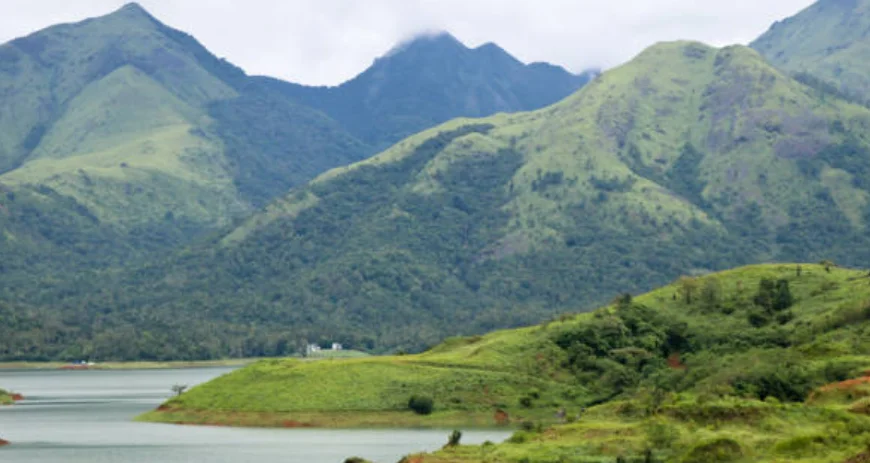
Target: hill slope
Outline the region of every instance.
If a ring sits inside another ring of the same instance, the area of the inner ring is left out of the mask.
[[[252,86],[249,78],[239,69],[212,55],[190,36],[161,24],[137,4],[130,4],[111,14],[77,23],[54,26],[0,46],[0,94],[4,94],[4,108],[0,113],[0,188],[8,195],[0,201],[0,250],[5,266],[22,269],[22,278],[39,279],[50,275],[45,269],[86,271],[112,264],[128,263],[155,251],[170,249],[206,231],[224,226],[327,169],[361,159],[366,147],[320,112]],[[66,228],[54,228],[62,221]]]
[[[283,355],[304,339],[339,342],[362,349],[420,349],[450,334],[471,334],[537,322],[568,307],[590,307],[624,291],[639,292],[681,275],[765,260],[834,260],[856,266],[867,260],[868,186],[864,180],[870,166],[867,138],[870,110],[819,94],[768,65],[756,52],[744,47],[714,48],[683,42],[653,46],[627,65],[604,74],[576,94],[542,111],[472,120],[460,119],[411,137],[372,159],[327,173],[224,236],[179,257],[93,287],[78,285],[89,301],[114,307],[113,319],[162,319],[193,327],[206,320],[273,333],[268,341],[250,340],[245,355]],[[208,335],[189,329],[184,337]]]
[[[807,73],[838,88],[853,98],[866,102],[870,101],[870,67],[868,59],[870,55],[870,0],[821,0],[796,15],[775,24],[751,45],[775,65],[790,72]]]
[[[471,50],[447,32],[419,37],[396,47],[356,77],[336,87],[307,87],[265,78],[262,83],[310,106],[321,110],[338,121],[352,133],[379,151],[413,134],[456,117],[482,117],[497,113],[534,110],[550,105],[574,92],[591,79],[593,72],[575,76],[559,67],[544,63],[523,64],[492,42]]]
[[[540,326],[492,333],[481,337],[452,339],[421,355],[337,361],[266,360],[219,378],[172,399],[142,419],[177,422],[283,426],[416,425],[527,424],[507,444],[477,448],[448,448],[430,461],[553,461],[566,456],[573,461],[614,461],[617,456],[632,457],[651,449],[657,461],[705,461],[722,448],[724,461],[786,461],[841,462],[863,450],[870,435],[870,419],[866,415],[866,380],[838,382],[861,377],[870,364],[870,346],[867,342],[870,284],[867,272],[804,264],[753,266],[681,281],[632,299],[629,295],[596,312],[563,317]],[[434,413],[422,416],[409,410],[409,398],[415,396],[434,399]],[[556,410],[565,409],[565,420],[578,422],[545,431]]]
[[[357,136],[359,122],[378,128],[377,142],[400,139],[408,133],[456,116],[536,108],[569,94],[585,81],[555,67],[542,64],[524,66],[503,52],[484,54],[456,46],[444,51],[437,47],[398,53],[345,87],[355,95],[302,87],[272,79],[254,78],[209,52],[191,36],[163,24],[133,2],[111,14],[72,24],[57,25],[0,46],[0,94],[5,102],[0,113],[0,192],[0,255],[8,277],[22,284],[0,288],[0,296],[32,303],[40,299],[38,294],[58,281],[85,278],[89,273],[155,260],[211,232],[225,228],[330,168],[361,160],[376,151],[373,145]],[[359,118],[334,118],[324,113],[336,105],[345,105],[339,113],[348,117],[350,100],[385,84],[391,89],[411,89],[413,94],[384,90]],[[423,107],[415,90],[433,93],[455,92],[457,99],[477,94],[481,103],[434,98]],[[393,62],[410,56],[439,71],[436,76],[411,72]],[[412,113],[431,114],[406,123]],[[488,75],[483,70],[502,62]]]

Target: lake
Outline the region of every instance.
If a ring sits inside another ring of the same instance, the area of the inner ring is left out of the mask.
[[[0,462],[87,462],[91,463],[158,462],[237,462],[340,463],[350,456],[361,456],[380,463],[394,463],[406,454],[440,448],[446,441],[450,430],[335,430],[261,429],[185,426],[132,422],[134,417],[155,407],[172,394],[171,387],[176,384],[195,385],[231,371],[231,367],[164,370],[106,370],[72,371],[0,370],[0,387],[24,394],[27,399],[11,407],[0,407],[0,436],[13,444],[0,449]],[[509,436],[508,431],[464,431],[463,443],[500,442]]]

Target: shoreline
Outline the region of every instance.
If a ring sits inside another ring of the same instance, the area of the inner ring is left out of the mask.
[[[533,420],[540,423],[544,417],[553,415],[550,410],[530,410],[523,416],[518,416],[506,421],[493,411],[471,411],[449,410],[437,412],[430,415],[419,415],[406,411],[346,411],[324,412],[248,412],[209,410],[201,411],[178,409],[158,409],[137,416],[134,421],[141,422],[183,425],[264,428],[356,429],[361,428],[382,428],[451,429],[455,428],[494,429],[515,430],[525,421]]]
[[[147,370],[170,369],[205,368],[214,367],[241,367],[263,359],[252,359],[231,359],[200,361],[184,361],[148,362],[144,361],[96,363],[89,365],[84,365],[62,362],[0,362],[0,371],[7,370],[68,370],[72,371],[87,370]]]

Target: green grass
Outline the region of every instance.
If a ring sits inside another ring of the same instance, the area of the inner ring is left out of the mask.
[[[12,394],[5,390],[1,389],[0,390],[0,405],[10,405],[15,402],[14,401],[12,397]]]
[[[307,360],[330,359],[338,359],[361,358],[369,357],[371,355],[364,352],[352,350],[345,350],[337,351],[325,350],[318,352],[308,354],[306,358]]]

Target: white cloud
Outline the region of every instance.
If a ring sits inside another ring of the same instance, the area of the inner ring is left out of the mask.
[[[748,42],[765,31],[773,21],[787,17],[810,5],[813,0],[735,0],[715,2],[704,0],[300,0],[140,0],[141,4],[161,21],[195,35],[208,49],[244,68],[249,73],[270,75],[308,84],[335,84],[354,76],[398,42],[422,31],[448,30],[469,46],[493,41],[524,61],[547,61],[577,71],[592,67],[609,67],[622,63],[653,43],[664,40],[691,39],[718,45]],[[107,13],[123,5],[123,0],[1,0],[0,5],[0,41],[6,41],[58,22],[68,22]]]

